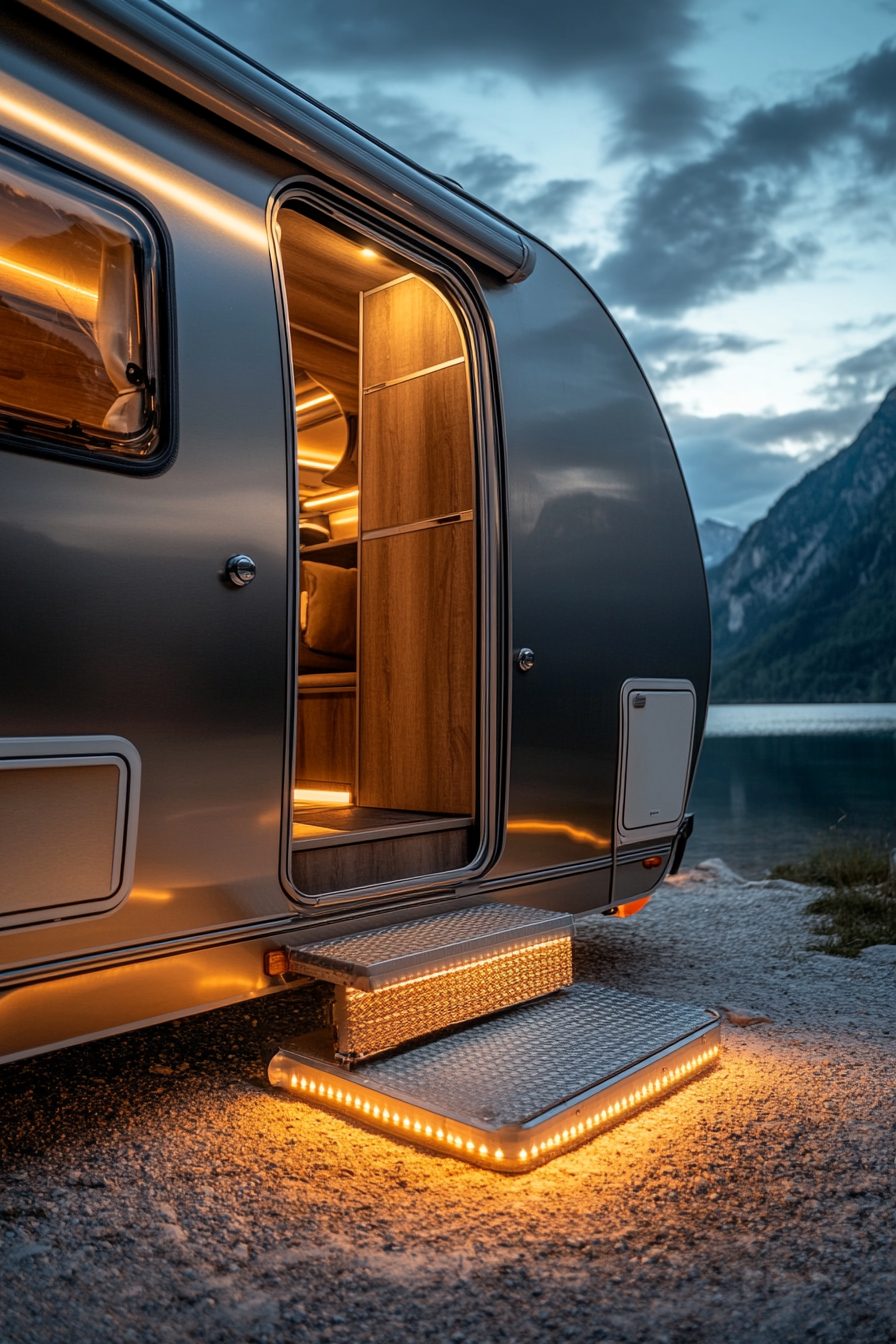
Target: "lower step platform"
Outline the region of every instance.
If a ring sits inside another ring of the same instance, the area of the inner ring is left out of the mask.
[[[350,1074],[335,1061],[331,1034],[325,1031],[301,1038],[292,1049],[281,1049],[269,1063],[269,1081],[302,1098],[424,1146],[497,1171],[519,1174],[569,1150],[694,1077],[718,1058],[720,1047],[719,1015],[707,1009],[659,1000],[582,982],[387,1056],[358,1064]]]

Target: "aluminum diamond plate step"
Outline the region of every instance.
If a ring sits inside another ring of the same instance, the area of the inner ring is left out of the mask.
[[[711,1010],[653,999],[591,984],[576,984],[540,1001],[523,1004],[389,1057],[360,1064],[350,1075],[335,1063],[326,1033],[317,1033],[276,1054],[269,1067],[270,1081],[294,1094],[426,1146],[496,1170],[517,1174],[576,1146],[709,1067],[718,1057],[720,1046],[719,1015]]]
[[[290,970],[368,992],[469,962],[489,953],[526,947],[561,935],[573,936],[573,916],[499,903],[485,903],[481,905],[399,925],[288,948]]]

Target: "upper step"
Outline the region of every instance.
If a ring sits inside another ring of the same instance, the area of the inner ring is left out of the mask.
[[[574,926],[572,915],[498,903],[485,903],[475,907],[328,940],[288,948],[291,971],[369,992],[452,968],[490,954],[513,951],[563,936],[572,937]]]

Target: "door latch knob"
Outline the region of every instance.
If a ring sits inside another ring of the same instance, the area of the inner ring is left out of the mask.
[[[522,672],[528,672],[535,666],[535,655],[533,649],[526,647],[522,647],[515,652],[515,659],[518,669]]]
[[[230,582],[237,587],[244,587],[253,581],[256,575],[256,566],[254,561],[248,556],[244,554],[237,554],[229,558],[225,564],[225,573]]]

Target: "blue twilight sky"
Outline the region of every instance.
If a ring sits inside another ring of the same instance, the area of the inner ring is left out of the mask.
[[[804,472],[850,440],[896,378],[896,0],[465,0],[373,0],[178,0],[184,12],[378,136],[516,218],[574,261],[612,309],[646,368],[671,425],[697,513],[747,525]]]

